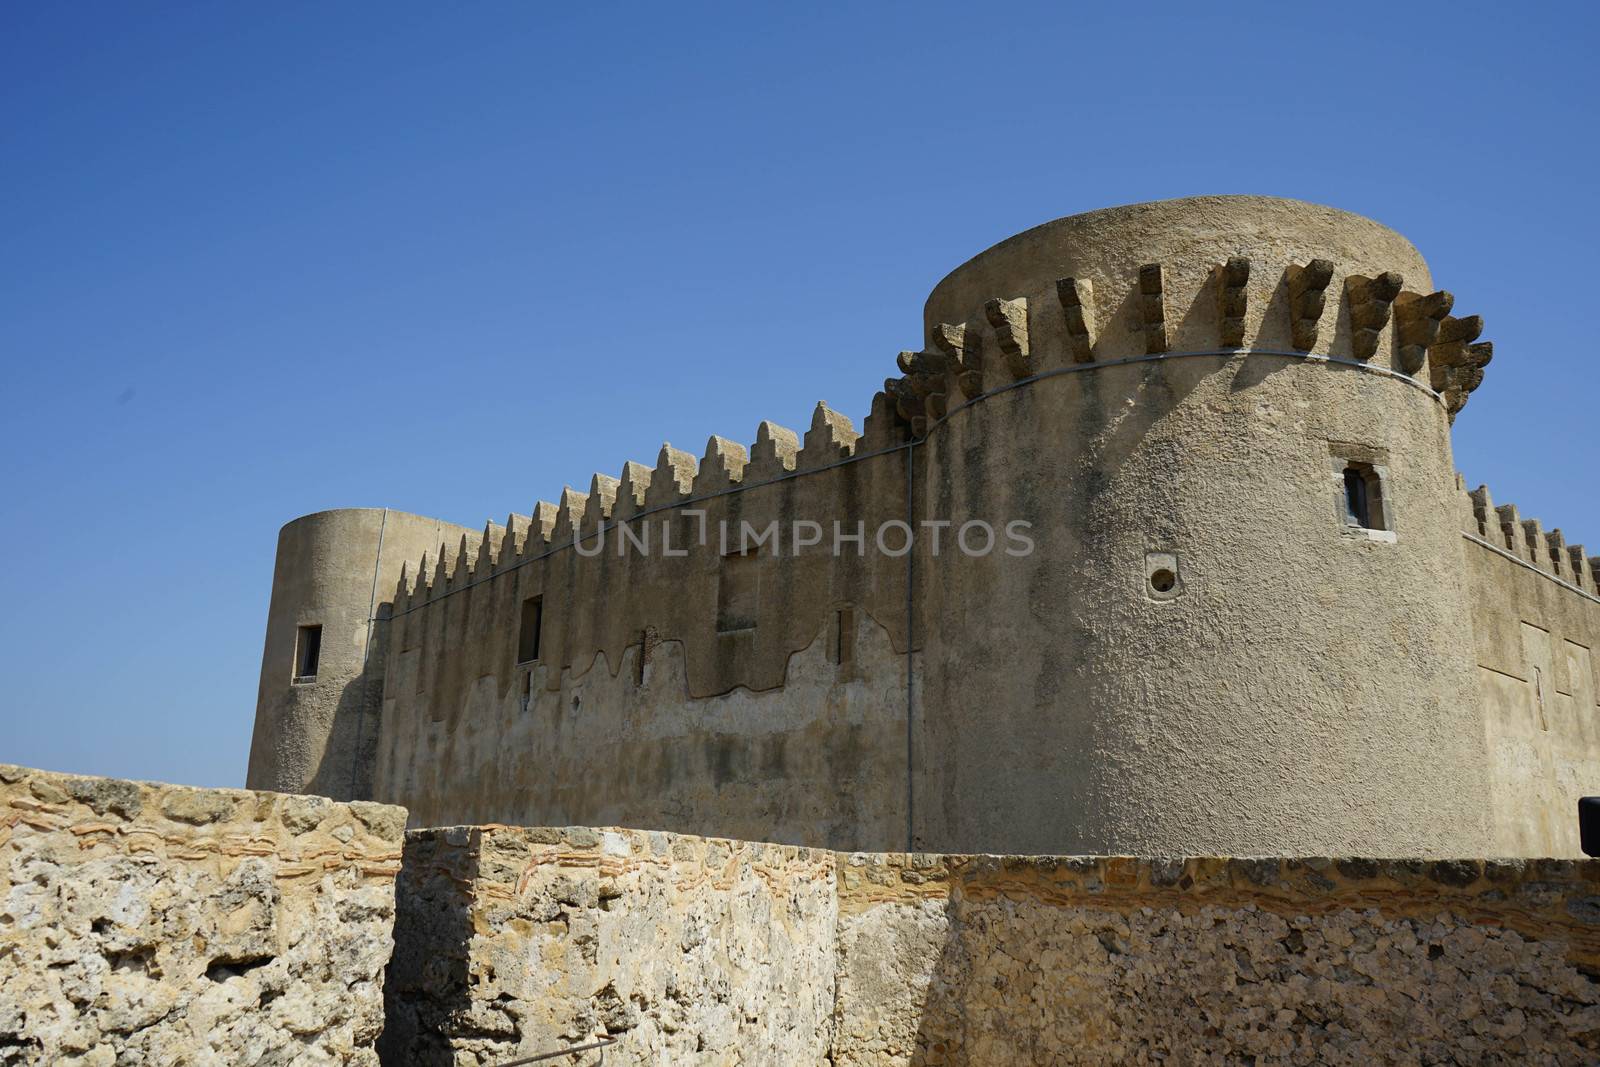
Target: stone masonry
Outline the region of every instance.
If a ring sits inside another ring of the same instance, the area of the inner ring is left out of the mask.
[[[0,767],[0,1064],[188,1065],[389,1064],[408,1067],[491,1067],[541,1053],[607,1041],[603,1062],[905,1067],[1094,1063],[1591,1064],[1600,1056],[1600,862],[1563,860],[1171,859],[852,853],[622,829],[480,826],[414,831],[402,837],[403,809],[311,797],[156,785]]]
[[[381,1044],[385,1063],[415,1065],[492,1064],[614,1037],[622,1041],[606,1052],[606,1064],[821,1064],[827,1061],[832,1024],[836,891],[834,855],[819,850],[631,831],[484,826],[419,831],[408,834],[395,957],[388,983],[389,1025]]]
[[[1600,1053],[1600,862],[954,856],[840,853],[619,830],[482,827],[412,832],[402,878],[385,1063],[486,1064],[610,1037],[605,1064],[831,1064],[835,1067],[1095,1063],[1592,1063]]]
[[[842,855],[833,1067],[1135,1063],[1434,1064],[1592,1064],[1600,1054],[1600,865],[1595,862],[1216,859],[1138,860],[1120,857],[911,857]]]
[[[390,956],[395,877],[399,867],[404,809],[369,803],[342,804],[318,797],[181,787],[0,767],[0,1064],[69,1064],[83,1067],[377,1064],[374,1043],[382,1028],[382,973]]]

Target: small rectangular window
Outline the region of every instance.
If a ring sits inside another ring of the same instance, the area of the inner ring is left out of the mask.
[[[1346,501],[1346,522],[1351,525],[1366,528],[1371,527],[1367,485],[1362,473],[1356,467],[1347,467],[1344,472],[1344,482]]]
[[[1349,526],[1370,530],[1385,530],[1389,528],[1385,512],[1382,482],[1377,472],[1371,464],[1351,462],[1343,469],[1343,482],[1345,521]]]
[[[534,662],[540,658],[542,619],[542,596],[535,596],[522,601],[518,640],[518,655],[517,660],[518,664]]]
[[[318,671],[322,626],[318,625],[303,625],[298,627],[295,656],[294,682],[308,682],[314,680]]]

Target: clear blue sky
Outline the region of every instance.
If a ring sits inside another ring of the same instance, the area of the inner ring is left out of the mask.
[[[293,516],[335,506],[386,505],[478,526],[673,443],[699,454],[711,432],[750,442],[760,418],[803,429],[819,397],[860,421],[899,349],[918,346],[920,302],[945,271],[997,240],[1047,219],[1111,204],[1202,193],[1257,192],[1316,200],[1379,218],[1415,240],[1462,312],[1484,314],[1497,359],[1455,432],[1464,475],[1600,552],[1591,278],[1600,232],[1595,206],[1597,17],[1593,5],[1241,5],[1016,7],[592,5],[280,4],[5,4],[0,12],[0,338],[3,378],[5,610],[0,611],[0,760],[73,771],[222,785],[243,783],[277,528]]]

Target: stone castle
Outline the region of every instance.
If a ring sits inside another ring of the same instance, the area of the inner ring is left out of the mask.
[[[861,430],[820,404],[805,435],[763,422],[750,449],[713,436],[701,461],[674,449],[479,532],[381,508],[327,511],[290,522],[280,535],[247,790],[208,790],[0,767],[0,1064],[96,1067],[649,1065],[911,1067],[1132,1063],[1600,1063],[1600,860],[1577,861],[1576,797],[1600,791],[1596,560],[1455,475],[1449,428],[1483,378],[1492,350],[1402,237],[1361,217],[1288,200],[1218,196],[1139,205],[1057,220],[1003,242],[949,274],[926,302],[924,347],[903,353]]]
[[[248,780],[251,787],[405,805],[415,826],[473,823],[619,825],[850,850],[1089,854],[1577,855],[1576,798],[1600,790],[1597,559],[1456,475],[1449,431],[1491,362],[1478,316],[1460,314],[1411,243],[1370,219],[1298,201],[1229,195],[1140,204],[1058,219],[1001,242],[948,274],[925,302],[922,349],[904,352],[861,429],[820,403],[804,435],[764,421],[751,448],[712,436],[701,459],[674,448],[479,531],[385,509],[339,509],[294,520],[280,534]],[[1031,552],[986,551],[977,519],[1001,542],[1020,520]],[[777,530],[754,546],[715,533]]]

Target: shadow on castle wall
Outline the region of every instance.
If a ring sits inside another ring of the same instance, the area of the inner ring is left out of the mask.
[[[332,719],[314,774],[300,792],[324,796],[340,801],[372,799],[373,773],[378,749],[383,683],[380,661],[375,657],[370,659],[363,673],[344,684],[333,704]]]

